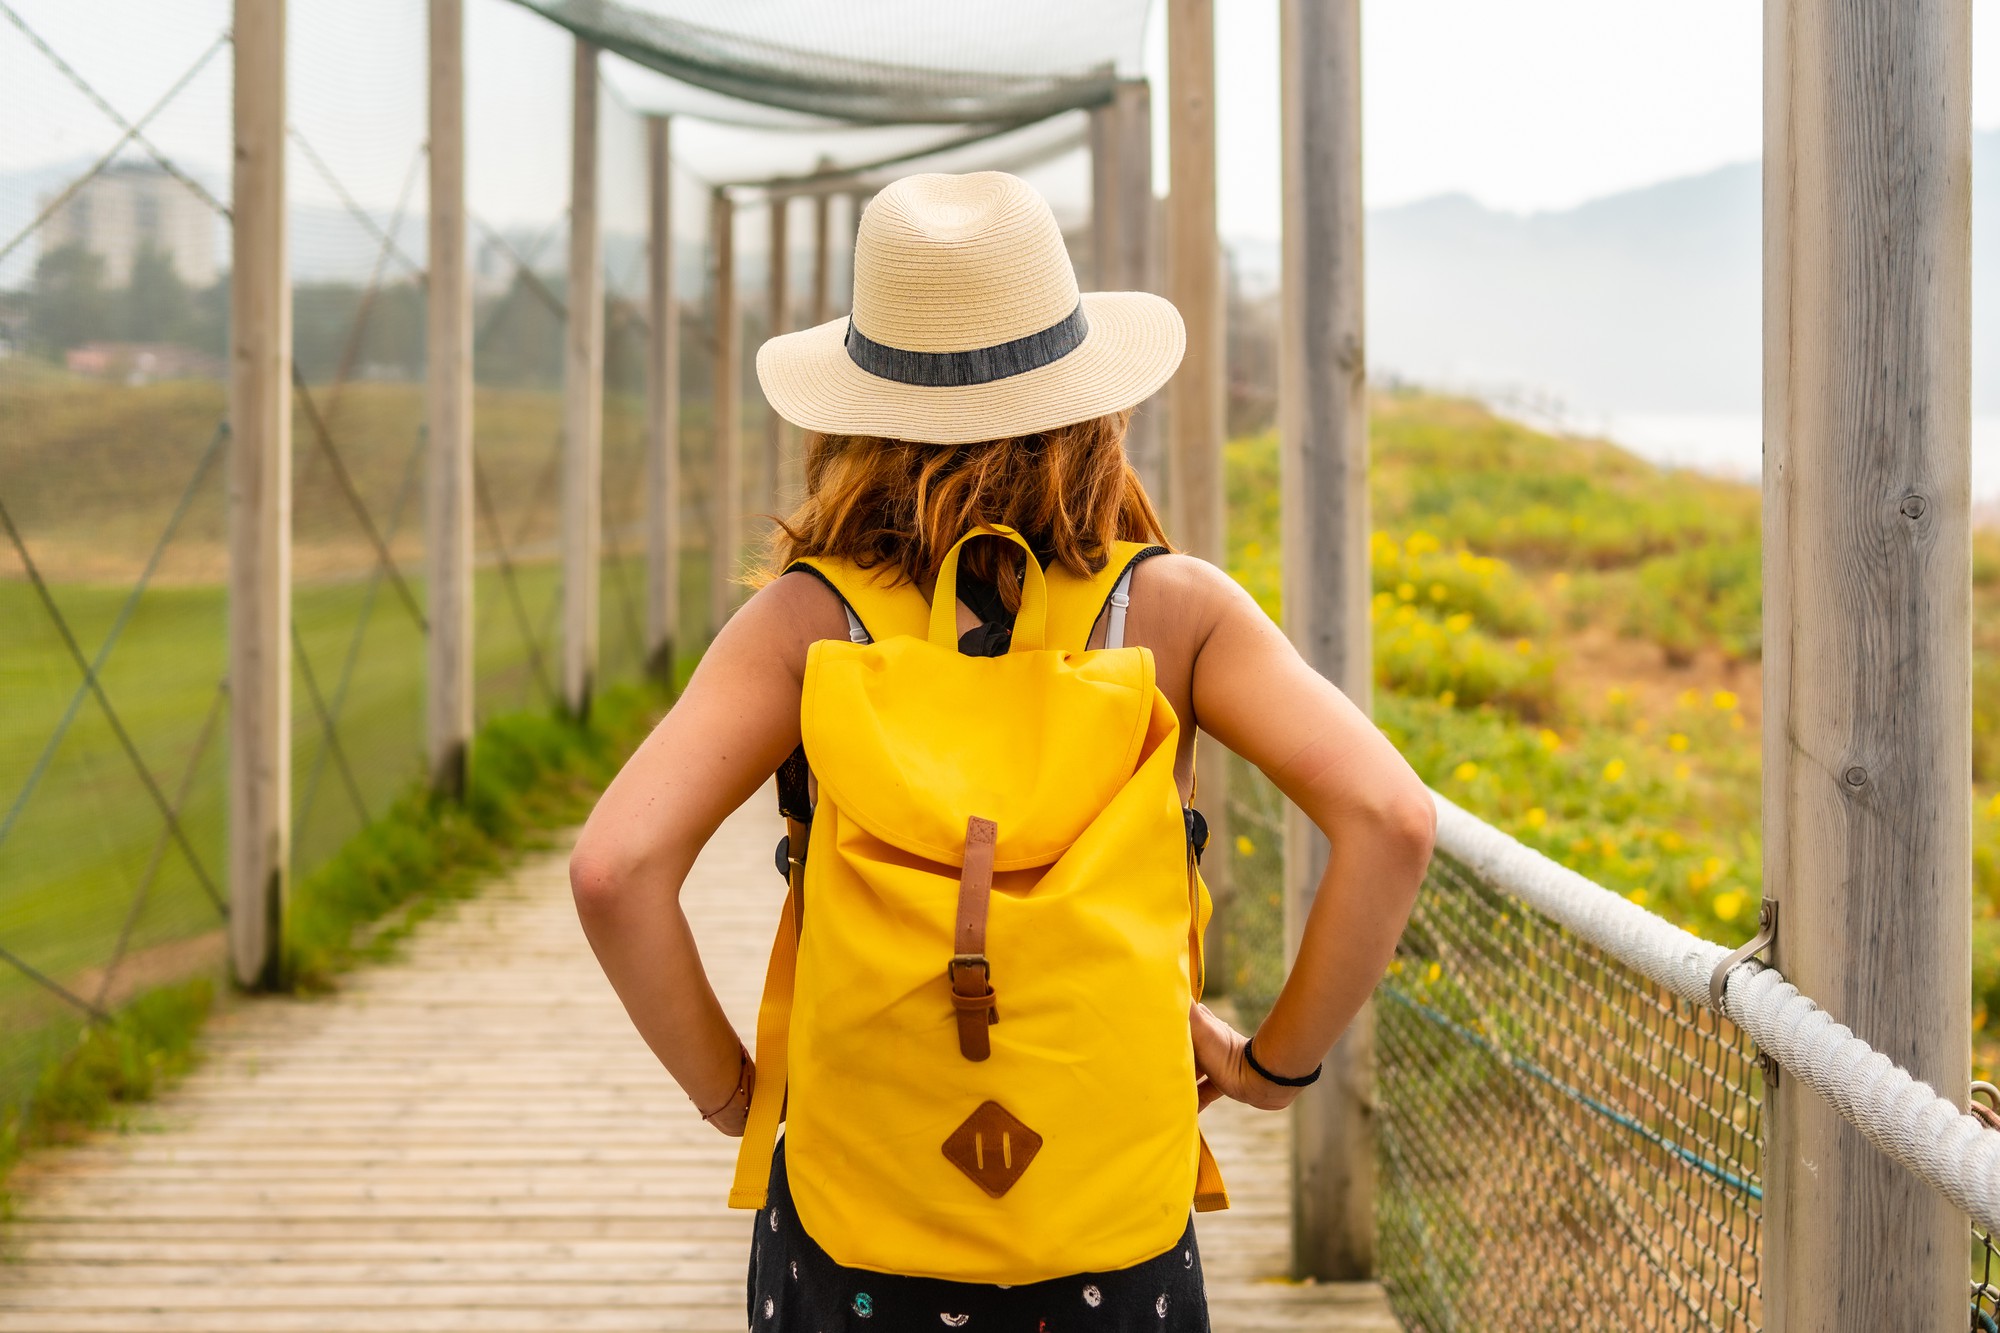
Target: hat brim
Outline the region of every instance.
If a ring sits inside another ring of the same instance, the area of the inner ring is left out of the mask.
[[[1187,337],[1179,313],[1169,301],[1146,292],[1100,292],[1081,296],[1088,333],[1069,353],[1038,369],[977,385],[946,387],[912,385],[876,376],[857,365],[846,352],[846,317],[767,340],[757,352],[756,369],[767,400],[782,418],[808,430],[953,445],[1032,434],[1138,406],[1167,383],[1183,357]]]

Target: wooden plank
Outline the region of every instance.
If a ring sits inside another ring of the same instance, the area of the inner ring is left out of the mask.
[[[133,1109],[129,1130],[33,1157],[15,1179],[19,1206],[0,1237],[10,1264],[0,1292],[0,1333],[352,1333],[356,1330],[741,1329],[749,1217],[722,1207],[736,1145],[702,1125],[632,1031],[577,925],[559,849],[525,862],[486,897],[456,904],[424,924],[396,961],[357,972],[335,996],[234,1006],[214,1020],[203,1067],[159,1102]],[[1372,1284],[1285,1285],[1287,1121],[1224,1103],[1203,1117],[1238,1206],[1198,1220],[1217,1330],[1314,1329],[1377,1333],[1395,1326]],[[750,1025],[781,890],[766,861],[778,827],[766,791],[724,823],[692,872],[683,900],[723,1008],[741,1028]]]
[[[604,296],[598,191],[599,89],[597,46],[578,38],[574,53],[562,484],[563,633],[562,694],[564,706],[575,718],[588,716],[598,665],[602,495],[602,428]]]
[[[427,569],[427,721],[429,773],[432,789],[454,798],[464,795],[474,716],[472,388],[472,300],[466,239],[463,32],[463,0],[430,0],[429,7],[427,337],[427,504],[425,542]]]
[[[711,195],[710,238],[714,378],[711,407],[712,434],[709,587],[709,637],[718,633],[736,605],[735,579],[742,553],[741,530],[742,485],[740,476],[741,350],[741,315],[735,288],[734,239],[735,207],[727,190],[718,186]]]
[[[1283,186],[1283,262],[1280,350],[1281,510],[1285,629],[1307,662],[1365,708],[1369,707],[1372,674],[1369,605],[1368,460],[1364,313],[1359,0],[1282,0],[1280,40]],[[1328,1056],[1323,1076],[1293,1106],[1293,1275],[1351,1280],[1373,1276],[1376,1250],[1373,1013],[1365,1007]],[[1328,859],[1326,838],[1295,808],[1288,805],[1284,874],[1287,956],[1293,956]]]
[[[648,206],[648,338],[646,367],[647,421],[645,469],[646,578],[645,585],[646,668],[655,679],[671,683],[680,619],[680,477],[679,454],[680,377],[679,307],[676,300],[671,195],[671,122],[667,116],[647,116]]]
[[[284,0],[235,0],[232,211],[229,532],[229,831],[230,953],[233,976],[244,987],[273,989],[282,984],[282,940],[289,890],[291,775],[291,423],[292,324],[286,212],[286,8]]]
[[[1970,7],[1968,0],[1903,0],[1860,6],[1773,0],[1765,9],[1764,893],[1781,905],[1775,962],[1798,987],[1889,1058],[1961,1105],[1969,1095],[1970,775],[1969,335]],[[1785,1077],[1768,1103],[1763,1286],[1767,1329],[1962,1327],[1966,1320],[1966,1220],[1951,1205],[1870,1146],[1817,1095]]]

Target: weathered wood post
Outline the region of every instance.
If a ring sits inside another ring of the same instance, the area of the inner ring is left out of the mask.
[[[456,798],[465,793],[474,716],[473,639],[472,307],[466,242],[463,0],[429,0],[429,203],[427,279],[427,668],[428,755],[432,789]]]
[[[1764,894],[1781,906],[1775,962],[1798,987],[1889,1058],[1961,1105],[1970,1079],[1969,0],[1888,0],[1872,6],[1772,0],[1765,5],[1764,308]],[[1953,1206],[1874,1148],[1799,1080],[1781,1076],[1767,1111],[1763,1276],[1766,1327],[1775,1332],[1962,1327],[1967,1319],[1967,1222]]]
[[[1091,143],[1093,174],[1093,246],[1097,259],[1096,286],[1102,290],[1159,290],[1154,268],[1151,87],[1144,79],[1120,82],[1115,99],[1091,112]],[[1155,401],[1141,406],[1132,419],[1126,440],[1127,454],[1157,506],[1167,498],[1165,463],[1161,445],[1161,410]]]
[[[1187,331],[1186,358],[1167,389],[1167,534],[1181,549],[1219,566],[1226,565],[1225,496],[1222,471],[1226,374],[1221,252],[1216,219],[1214,0],[1167,0],[1170,192],[1167,201],[1167,293],[1181,312]],[[1227,949],[1231,908],[1233,840],[1229,820],[1229,754],[1205,734],[1197,741],[1198,799],[1208,818],[1214,855],[1203,863],[1216,906],[1205,941],[1212,989],[1225,991],[1232,968]]]
[[[666,116],[647,116],[648,206],[648,338],[646,367],[647,423],[645,466],[646,579],[645,588],[646,670],[660,682],[672,684],[680,612],[679,508],[680,504],[679,434],[680,386],[678,306],[675,297],[674,252],[671,201],[671,122]]]
[[[587,718],[597,670],[601,539],[601,455],[604,294],[598,198],[598,47],[580,39],[575,44],[573,96],[570,231],[568,270],[562,486],[563,632],[562,702],[573,717]]]
[[[788,220],[791,196],[773,192],[767,198],[769,221],[769,255],[767,267],[767,338],[790,330],[789,292],[790,288]],[[775,512],[783,512],[791,485],[785,467],[786,424],[775,410],[767,409],[765,416],[764,449],[764,474],[765,502]]]
[[[709,598],[709,637],[719,632],[735,605],[735,576],[741,548],[740,413],[740,359],[741,325],[734,278],[734,203],[726,189],[718,186],[712,193],[710,215],[711,294],[714,337],[713,375]]]
[[[286,216],[286,6],[283,0],[235,0],[234,58],[229,527],[229,658],[230,704],[229,813],[230,950],[234,980],[246,988],[275,989],[283,984],[283,938],[289,891],[291,788],[291,390],[292,332]]]
[[[1283,606],[1287,632],[1307,661],[1365,709],[1371,698],[1366,370],[1365,366],[1359,0],[1281,0],[1281,65],[1283,228],[1280,403]],[[1372,1277],[1375,1261],[1373,1008],[1364,1008],[1328,1057],[1322,1079],[1299,1098],[1293,1109],[1293,1271],[1298,1278],[1345,1280]],[[1287,957],[1294,956],[1329,853],[1324,836],[1298,810],[1288,807],[1284,874]]]
[[[822,186],[813,196],[814,235],[813,288],[811,303],[811,326],[816,327],[831,319],[831,194]],[[823,157],[819,164],[822,171],[831,164]]]
[[[1172,539],[1190,553],[1220,565],[1226,559],[1222,446],[1225,427],[1225,353],[1221,254],[1217,230],[1213,0],[1167,0],[1170,170],[1167,293],[1179,308],[1187,329],[1187,350],[1182,366],[1167,388],[1171,406],[1167,471]]]

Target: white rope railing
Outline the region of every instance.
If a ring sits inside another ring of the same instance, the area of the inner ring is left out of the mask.
[[[1724,1013],[1789,1076],[1797,1078],[1830,1103],[1873,1144],[1964,1210],[1982,1229],[2000,1229],[2000,1134],[1905,1071],[1833,1019],[1774,969],[1746,963],[1728,974],[1723,1001]],[[1514,897],[1689,1003],[1708,1005],[1711,976],[1730,950],[1683,930],[1535,851],[1434,793],[1438,814],[1438,849],[1492,887]]]

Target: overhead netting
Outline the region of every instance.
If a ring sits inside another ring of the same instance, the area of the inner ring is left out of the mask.
[[[878,0],[863,6],[780,0],[738,5],[699,0],[518,0],[526,6],[619,55],[699,89],[755,105],[864,124],[957,124],[1032,120],[1109,100],[1117,74],[1138,66],[1150,0],[1102,0],[1083,6],[1068,0],[1022,0],[999,8],[937,3],[933,0]]]
[[[226,394],[231,96],[228,0],[110,0],[84,7],[57,0],[0,2],[0,458],[0,1135],[51,1056],[74,1047],[79,1027],[145,988],[217,965],[222,955],[226,870]]]

